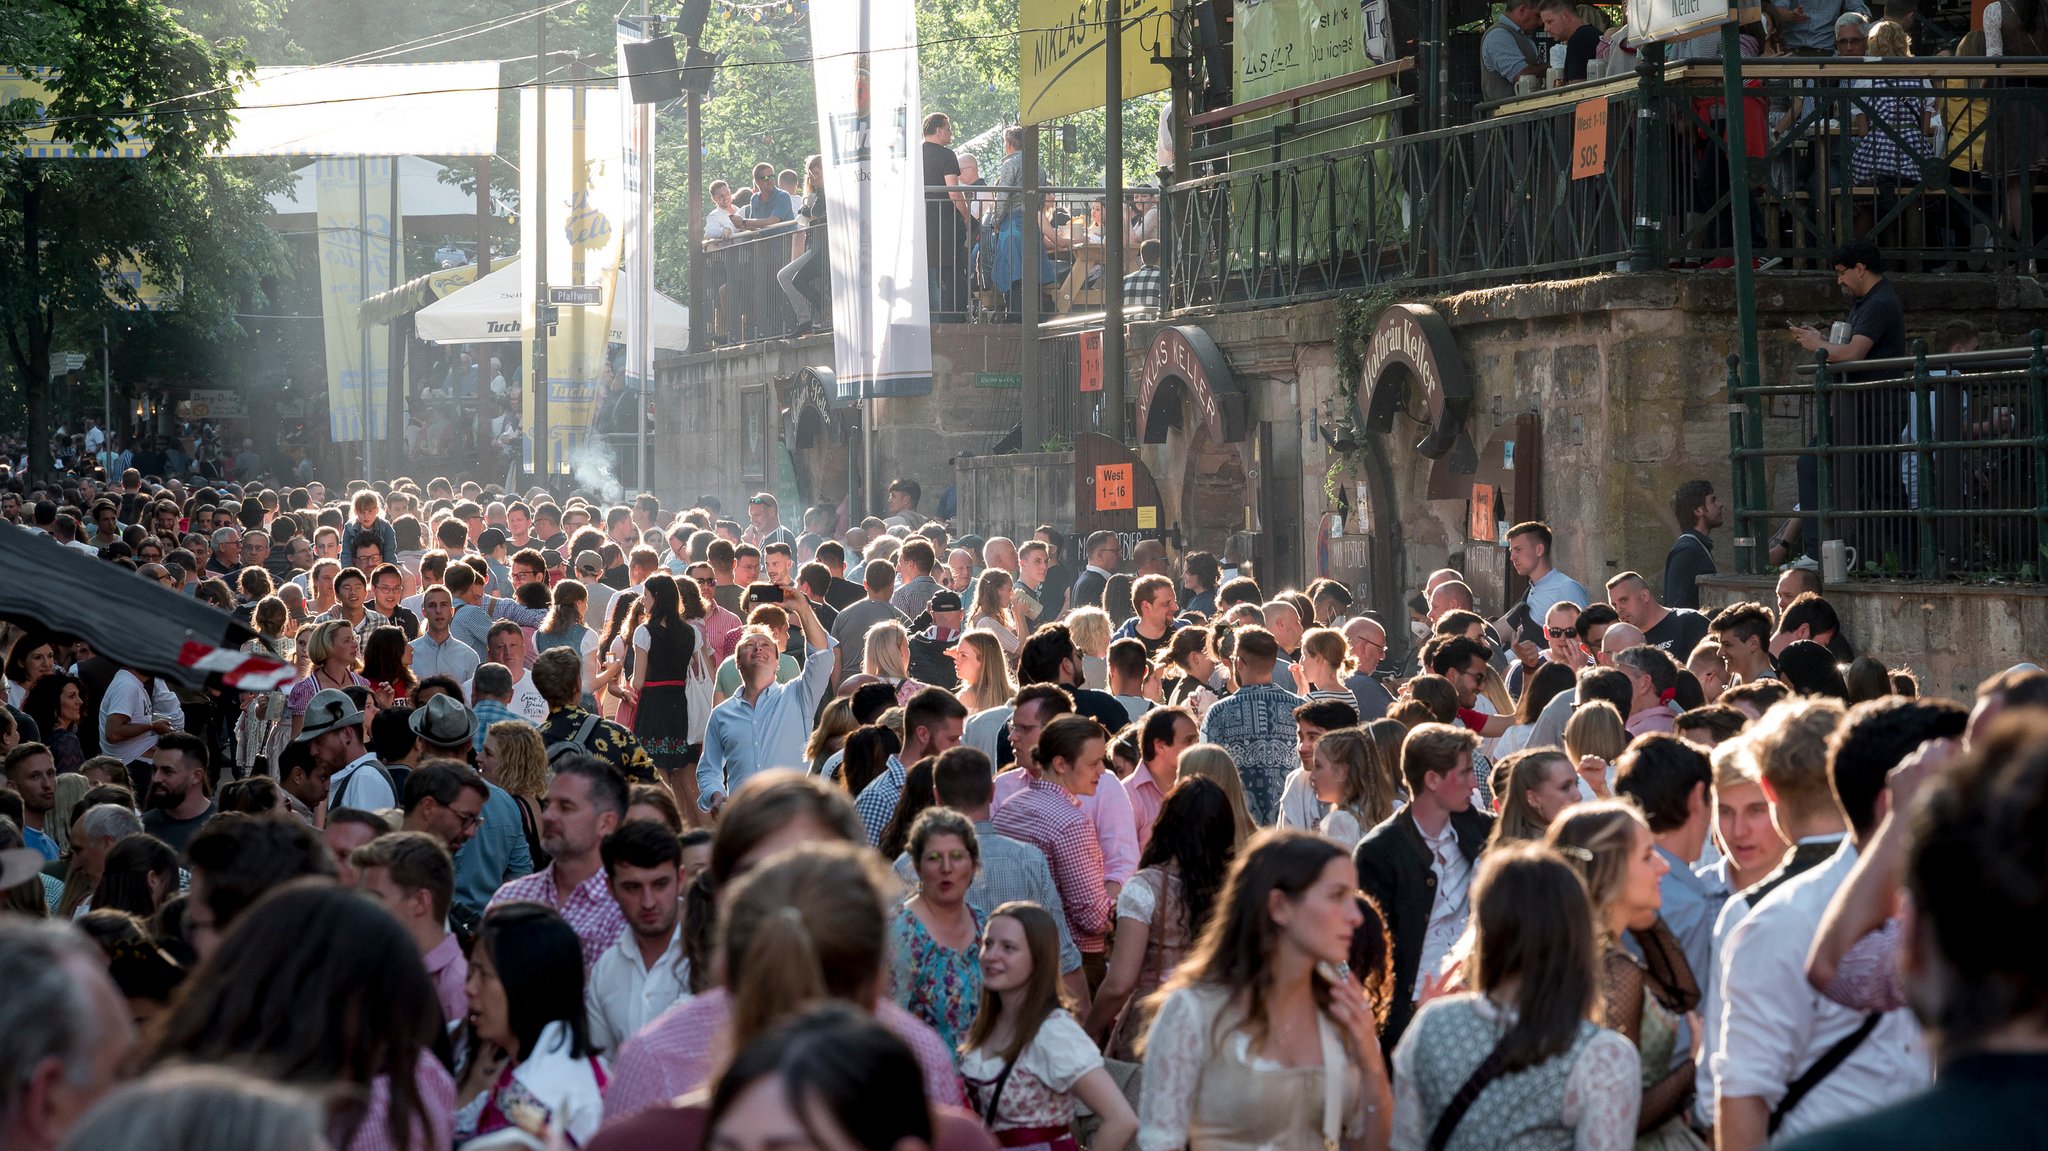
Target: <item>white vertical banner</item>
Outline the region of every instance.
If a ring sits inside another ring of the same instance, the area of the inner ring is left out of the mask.
[[[837,0],[809,4],[830,255],[836,378],[840,401],[879,396],[928,394],[933,387],[920,124],[921,108],[914,0]]]
[[[624,379],[627,387],[644,393],[651,388],[652,333],[645,329],[647,306],[653,300],[653,269],[651,235],[643,231],[651,227],[651,193],[653,177],[655,118],[652,105],[631,103],[624,78],[628,72],[624,54],[625,44],[648,38],[636,18],[622,18],[617,26],[619,60],[623,195],[622,265],[611,328],[625,333]]]
[[[623,203],[620,91],[592,84],[548,89],[547,202],[540,206],[533,179],[540,167],[536,157],[536,90],[521,90],[521,146],[522,206],[520,217],[521,252],[532,253],[543,240],[537,229],[545,225],[549,287],[594,286],[600,288],[600,303],[559,305],[557,330],[552,337],[537,329],[535,292],[523,291],[521,324],[526,356],[523,425],[527,430],[524,469],[532,471],[536,396],[531,354],[534,339],[547,339],[549,464],[553,472],[573,471],[588,446],[617,287]]]
[[[387,437],[390,341],[380,335],[369,340],[369,362],[365,366],[360,306],[366,295],[385,291],[399,283],[398,257],[394,244],[395,223],[390,212],[396,160],[390,157],[319,159],[314,170],[330,439],[336,442],[360,442],[367,431],[373,440]]]

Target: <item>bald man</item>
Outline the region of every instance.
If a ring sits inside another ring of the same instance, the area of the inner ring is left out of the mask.
[[[1452,610],[1474,611],[1474,598],[1472,589],[1460,579],[1452,578],[1436,584],[1427,591],[1428,601],[1427,617],[1433,625]]]
[[[1394,700],[1387,688],[1372,676],[1386,654],[1385,628],[1376,621],[1365,617],[1358,617],[1347,621],[1341,629],[1357,665],[1357,671],[1345,681],[1345,685],[1352,693],[1357,703],[1360,724],[1384,717]]]

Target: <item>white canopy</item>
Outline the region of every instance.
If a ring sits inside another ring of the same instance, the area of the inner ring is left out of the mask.
[[[520,338],[523,295],[531,279],[520,260],[514,260],[476,282],[414,313],[415,330],[420,339],[439,344],[468,343]],[[656,291],[651,301],[650,312],[655,348],[685,352],[688,348],[689,319],[687,307]],[[625,316],[614,312],[608,340],[613,343],[625,343]],[[621,267],[620,276],[628,274],[627,267]]]
[[[403,155],[466,156],[491,155],[496,147],[500,66],[496,60],[424,63],[258,68],[254,77],[238,85],[233,116],[236,122],[233,140],[220,154],[230,156],[380,156]]]

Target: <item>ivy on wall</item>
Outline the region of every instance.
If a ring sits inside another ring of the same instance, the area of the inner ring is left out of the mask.
[[[1367,352],[1379,315],[1400,298],[1394,289],[1382,286],[1339,300],[1334,346],[1339,406],[1329,448],[1332,455],[1325,476],[1325,496],[1334,509],[1343,510],[1349,506],[1339,477],[1363,464],[1365,445],[1362,429],[1357,425],[1356,414]]]

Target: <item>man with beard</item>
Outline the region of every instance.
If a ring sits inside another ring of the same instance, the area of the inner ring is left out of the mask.
[[[53,757],[45,745],[35,742],[19,743],[7,752],[4,763],[5,782],[20,796],[23,808],[20,830],[27,847],[37,852],[46,863],[59,858],[58,842],[48,833],[47,823],[55,806],[55,782],[57,774]]]
[[[307,709],[304,726],[296,742],[308,745],[319,773],[326,779],[329,811],[345,806],[373,812],[398,805],[391,778],[377,758],[364,744],[364,716],[345,692],[326,688],[315,695]]]
[[[626,929],[625,919],[605,880],[600,853],[601,842],[616,829],[627,807],[628,785],[625,776],[612,766],[592,756],[571,753],[554,764],[541,819],[541,841],[552,857],[549,865],[532,874],[506,883],[491,900],[491,906],[518,901],[538,902],[556,910],[578,935],[587,972]]]
[[[1716,573],[1711,532],[1723,525],[1725,507],[1709,480],[1690,480],[1680,485],[1673,498],[1673,513],[1684,529],[1668,552],[1664,571],[1662,601],[1667,607],[1698,609],[1700,605],[1697,584],[1698,577]]]
[[[622,825],[601,843],[601,857],[611,893],[630,928],[599,958],[590,975],[586,998],[591,1043],[612,1052],[689,991],[679,929],[681,853],[678,839],[664,824],[644,819]]]
[[[144,831],[168,844],[182,855],[191,838],[214,814],[214,805],[203,786],[209,757],[204,742],[189,732],[171,732],[160,737],[157,744],[154,773],[143,818]]]

